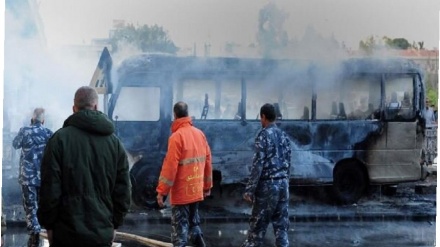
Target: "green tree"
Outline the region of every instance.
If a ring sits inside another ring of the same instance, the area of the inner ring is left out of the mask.
[[[374,50],[378,47],[378,45],[376,40],[372,35],[368,37],[364,40],[361,40],[359,43],[359,49],[369,55],[373,54]]]
[[[412,46],[406,39],[402,38],[396,38],[392,39],[388,37],[384,36],[383,39],[384,42],[387,47],[395,49],[400,49],[404,50],[412,47]],[[415,46],[415,42],[413,45],[414,46]]]
[[[258,27],[257,38],[257,42],[261,50],[261,54],[265,57],[272,57],[275,52],[287,47],[289,41],[287,33],[283,27],[284,23],[288,16],[288,14],[280,9],[273,3],[267,3],[259,12]]]
[[[408,42],[409,41],[403,38],[395,38],[392,43],[394,48],[398,49],[402,49],[403,50],[407,49],[411,47],[411,44]]]
[[[414,47],[412,48],[417,48],[416,43],[411,44],[404,38],[390,38],[386,36],[382,36],[382,40],[383,41],[375,39],[372,35],[363,40],[362,39],[359,43],[359,49],[370,55],[375,51],[373,50],[380,49],[386,47],[394,49],[404,50]],[[418,42],[419,46],[419,47],[423,47],[423,42]]]
[[[166,31],[161,27],[157,25],[150,26],[146,25],[136,27],[132,24],[129,24],[117,29],[116,29],[110,39],[110,41],[113,51],[117,51],[121,45],[128,44],[133,45],[139,49],[144,52],[163,52],[168,53],[175,54],[178,50],[173,41],[170,40]]]
[[[385,35],[382,39],[385,45],[389,47],[391,47],[393,42],[394,41],[390,38],[386,36]]]

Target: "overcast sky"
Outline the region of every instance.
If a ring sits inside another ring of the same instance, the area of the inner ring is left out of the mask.
[[[89,44],[92,38],[107,38],[115,20],[124,20],[128,23],[138,24],[159,25],[168,31],[170,37],[179,48],[192,48],[195,42],[200,53],[204,43],[211,43],[212,54],[221,54],[215,51],[224,48],[226,42],[248,45],[256,42],[259,12],[270,0],[36,0],[44,29],[44,34],[49,48],[75,44]],[[359,41],[373,35],[378,37],[405,38],[410,42],[424,41],[425,48],[439,47],[439,20],[440,0],[280,0],[275,2],[277,6],[288,14],[284,29],[288,32],[289,40],[301,40],[307,27],[312,27],[325,38],[333,36],[338,42],[343,42],[349,47],[357,50]],[[45,106],[48,111],[59,117],[61,123],[71,112],[71,96],[76,87],[89,82],[97,63],[97,57],[89,61],[82,57],[76,57],[64,50],[53,49],[48,54],[31,41],[20,37],[23,23],[21,19],[26,19],[28,13],[20,13],[25,16],[15,16],[8,12],[0,11],[6,14],[5,20],[7,40],[3,39],[7,48],[5,54],[5,75],[10,83],[5,85],[8,95],[7,116],[19,123],[13,128],[18,129],[21,119],[28,121],[27,113],[37,105]],[[21,97],[13,97],[17,92]],[[325,49],[326,55],[330,53]]]
[[[66,44],[89,44],[92,38],[107,38],[114,19],[122,19],[129,23],[138,24],[159,25],[168,31],[171,39],[180,47],[191,47],[194,43],[201,44],[208,41],[213,48],[222,46],[228,41],[245,45],[255,42],[259,10],[270,1],[265,0],[109,0],[39,0],[40,12],[44,25],[46,37],[49,46],[54,46]],[[406,38],[410,43],[424,40],[425,48],[439,47],[439,20],[440,0],[285,0],[275,1],[277,6],[289,14],[285,27],[290,39],[301,39],[307,26],[313,26],[323,37],[329,37],[333,34],[338,41],[346,43],[349,47],[357,49],[359,41],[371,35],[381,37],[385,35],[392,38]]]

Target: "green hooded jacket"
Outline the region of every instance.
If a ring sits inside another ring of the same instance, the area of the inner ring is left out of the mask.
[[[54,134],[47,143],[41,165],[41,183],[38,214],[38,218],[41,225],[48,230],[53,230],[53,246],[110,246],[113,238],[113,231],[121,225],[130,205],[130,194],[131,190],[128,161],[123,145],[114,134],[114,125],[106,115],[99,111],[81,110],[65,120],[63,127]]]

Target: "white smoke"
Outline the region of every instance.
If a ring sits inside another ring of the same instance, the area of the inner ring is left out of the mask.
[[[45,46],[42,30],[39,34],[30,36],[24,34],[29,16],[18,13],[12,13],[6,10],[5,17],[5,39],[4,100],[4,128],[15,132],[24,125],[28,125],[33,109],[37,107],[42,107],[46,109],[46,126],[55,131],[61,127],[64,120],[72,113],[73,97],[75,91],[79,86],[88,85],[100,54],[97,54],[95,58],[81,57],[68,48],[62,48],[50,50]]]

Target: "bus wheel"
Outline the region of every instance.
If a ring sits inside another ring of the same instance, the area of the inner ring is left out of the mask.
[[[159,208],[157,201],[157,195],[156,188],[158,183],[158,179],[159,173],[152,172],[150,167],[145,166],[140,169],[136,171],[131,173],[132,191],[132,198],[135,205],[140,207],[144,207],[152,209],[156,209]],[[165,202],[166,197],[164,197]]]
[[[333,194],[337,202],[343,204],[349,204],[357,202],[364,193],[367,187],[367,177],[361,166],[355,163],[352,162],[339,165],[336,169],[334,173],[333,190]]]

